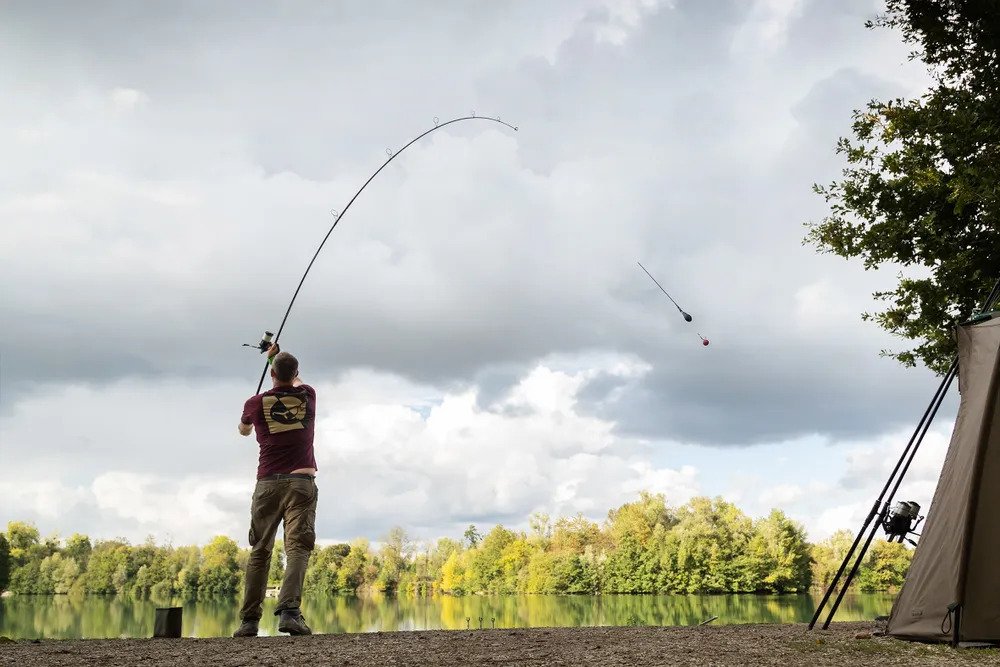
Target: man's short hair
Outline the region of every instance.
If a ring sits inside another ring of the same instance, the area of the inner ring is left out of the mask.
[[[296,376],[298,369],[298,361],[294,356],[287,352],[279,352],[274,358],[272,362],[272,369],[276,378],[280,382],[291,382]]]

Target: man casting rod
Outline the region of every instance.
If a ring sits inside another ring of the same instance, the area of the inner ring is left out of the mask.
[[[457,118],[441,123],[435,117],[433,127],[422,133],[410,141],[399,150],[394,153],[390,149],[386,149],[389,156],[352,197],[344,208],[340,212],[332,211],[335,220],[314,254],[297,286],[276,334],[275,334],[272,342],[276,345],[300,290],[312,266],[330,235],[355,200],[368,185],[385,167],[410,146],[429,134],[446,126],[455,123],[473,120],[482,120],[497,123],[516,131],[517,127],[501,120],[499,117],[477,116],[473,110],[472,115]],[[268,372],[269,364],[265,362],[256,393],[260,393],[265,378]],[[267,351],[267,346],[262,346],[261,352]]]

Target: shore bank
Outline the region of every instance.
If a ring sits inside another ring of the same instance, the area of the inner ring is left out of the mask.
[[[827,631],[809,632],[805,624],[734,625],[714,627],[604,627],[473,630],[315,635],[310,637],[282,637],[190,639],[51,640],[0,643],[0,665],[31,667],[43,665],[68,666],[98,664],[108,666],[211,665],[221,667],[268,665],[340,665],[359,667],[390,665],[574,665],[629,666],[660,665],[915,665],[975,665],[1000,664],[1000,649],[954,651],[946,646],[926,645],[868,636],[875,626],[871,623],[837,623]]]

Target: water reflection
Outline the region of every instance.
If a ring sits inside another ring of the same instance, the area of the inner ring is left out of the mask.
[[[441,629],[622,625],[693,625],[717,615],[716,624],[808,622],[820,596],[687,595],[520,596],[450,597],[316,596],[305,599],[303,612],[315,632],[330,633]],[[169,606],[168,601],[138,601],[127,598],[94,596],[16,596],[0,600],[0,634],[13,638],[90,638],[149,637],[152,633],[155,607]],[[238,600],[214,600],[183,603],[183,635],[194,637],[228,636],[237,625]],[[837,621],[868,620],[890,612],[893,596],[886,594],[848,594],[837,616]],[[261,634],[276,634],[275,599],[266,600]]]

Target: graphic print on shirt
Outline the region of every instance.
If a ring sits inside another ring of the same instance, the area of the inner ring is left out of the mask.
[[[306,417],[306,401],[302,398],[290,395],[265,395],[262,402],[264,415],[269,434],[273,434],[305,428],[304,421]]]

